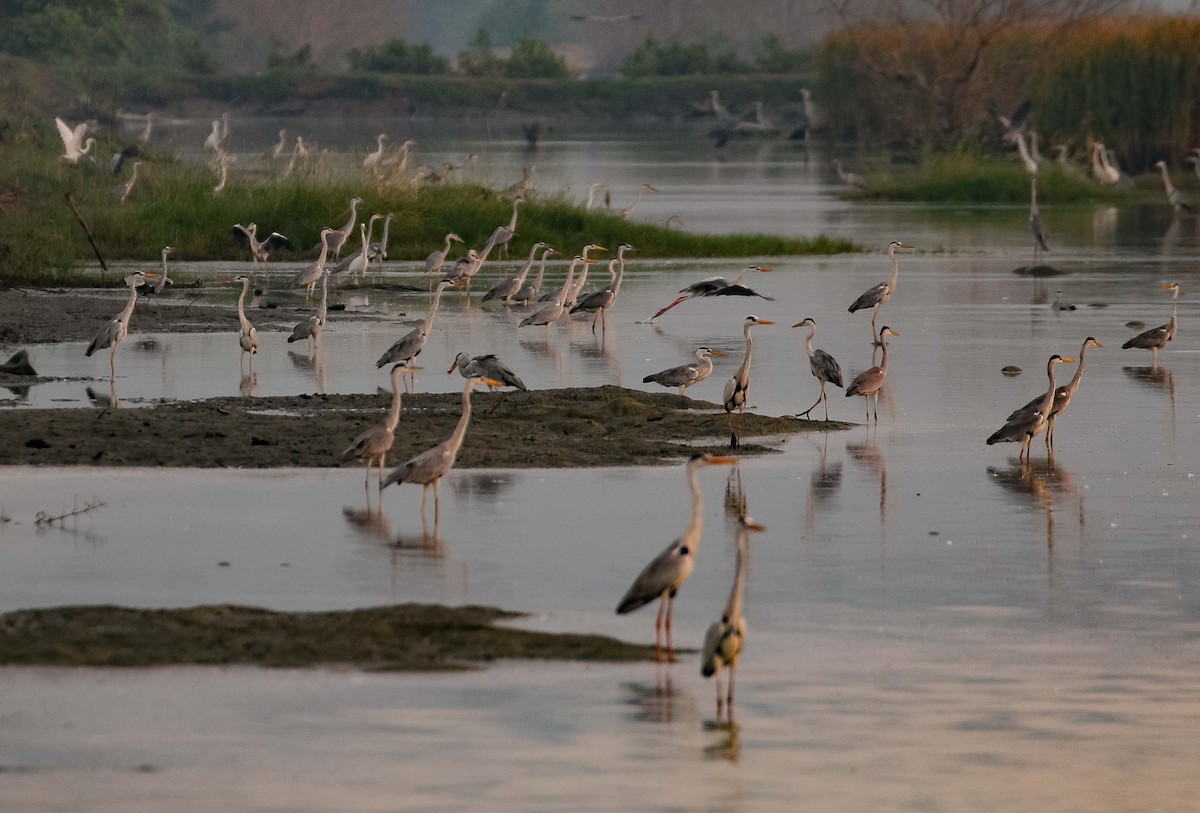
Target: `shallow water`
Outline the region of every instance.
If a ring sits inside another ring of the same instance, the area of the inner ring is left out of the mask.
[[[1197,791],[1200,554],[1196,552],[1200,351],[1193,331],[1198,252],[1195,231],[1151,208],[1046,210],[1063,276],[1039,281],[1011,273],[1029,261],[1024,209],[965,211],[840,204],[816,161],[790,145],[739,145],[724,163],[705,146],[679,151],[675,185],[642,203],[684,208],[689,229],[704,221],[710,183],[751,202],[719,217],[723,223],[808,233],[819,223],[874,246],[894,237],[956,252],[903,257],[899,289],[880,317],[896,329],[878,427],[790,438],[781,454],[742,461],[740,483],[751,513],[770,529],[753,540],[747,589],[748,644],[738,672],[737,730],[713,729],[713,689],[690,654],[673,667],[502,664],[474,674],[428,676],[204,670],[109,671],[5,670],[0,698],[0,792],[19,809],[209,810],[442,809],[795,809],[800,804],[847,810],[1190,810]],[[303,610],[402,601],[492,604],[535,612],[528,624],[650,640],[653,609],[618,618],[611,610],[638,568],[684,527],[689,503],[680,468],[458,472],[448,477],[437,538],[423,538],[417,489],[388,490],[381,514],[367,514],[360,470],[201,471],[4,469],[0,507],[0,609],[96,602],[154,606],[224,601]],[[605,337],[593,339],[588,327],[516,330],[517,315],[446,297],[416,380],[421,390],[460,389],[462,379],[444,374],[456,351],[496,352],[533,387],[619,383],[630,387],[707,343],[731,354],[692,395],[715,400],[742,354],[741,319],[751,311],[778,324],[756,328],[751,403],[771,415],[806,409],[818,391],[803,359],[803,332],[787,326],[811,315],[820,325],[815,344],[835,354],[849,376],[871,364],[869,315],[844,313],[849,301],[889,273],[883,255],[785,260],[745,281],[776,299],[689,301],[648,325],[643,322],[686,282],[739,267],[740,262],[634,262]],[[372,361],[426,311],[427,295],[369,289],[373,321],[331,316],[319,367],[288,355],[283,333],[265,333],[255,366],[257,394],[367,391],[387,382]],[[236,338],[232,334],[170,334],[150,350],[121,347],[115,390],[126,400],[238,394]],[[695,647],[724,604],[734,565],[725,471],[703,473],[706,530],[697,568],[678,601],[676,641]],[[1032,466],[1018,466],[1015,446],[983,445],[1009,411],[1044,389],[1048,354],[1076,355],[1085,336],[1097,336],[1076,401],[1060,420],[1053,462],[1037,440]],[[1160,325],[1169,315],[1163,281],[1181,282],[1180,333],[1152,370],[1148,352],[1119,349],[1134,319]],[[615,155],[629,178],[667,161],[672,145],[639,149],[566,143],[558,174],[593,178],[586,151]],[[34,348],[35,365],[58,376],[100,376],[104,365],[71,343]],[[36,529],[34,513],[69,511],[77,495],[107,503],[62,528]],[[30,403],[82,405],[82,381],[35,386]],[[831,389],[831,417],[860,421],[864,404]],[[1058,314],[1049,307],[1057,288],[1082,309]],[[409,265],[395,267],[389,280],[420,283]],[[777,178],[778,199],[761,191],[760,178]]]

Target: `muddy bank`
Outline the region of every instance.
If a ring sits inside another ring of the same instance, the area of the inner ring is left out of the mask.
[[[355,437],[385,416],[391,395],[367,394],[214,399],[125,409],[25,409],[0,412],[0,465],[97,465],[189,467],[325,467],[343,465],[339,455]],[[720,451],[728,449],[727,418],[718,405],[665,393],[651,393],[605,386],[510,393],[493,414],[486,414],[494,399],[488,392],[475,393],[472,423],[457,461],[460,468],[519,467],[575,467],[664,464],[701,450]],[[462,412],[460,393],[406,395],[388,466],[399,463],[447,438]],[[770,452],[784,435],[805,431],[849,428],[853,424],[780,418],[747,413],[742,418],[742,455]]]
[[[18,611],[0,615],[0,665],[32,665],[142,667],[180,665],[253,665],[276,668],[293,668],[340,665],[366,669],[408,671],[458,669],[501,658],[548,659],[615,662],[654,659],[655,649],[594,635],[540,633],[493,626],[495,621],[517,618],[521,615],[493,608],[407,604],[345,611],[300,613],[277,612],[258,608],[224,605],[155,610],[106,606],[80,606]]]

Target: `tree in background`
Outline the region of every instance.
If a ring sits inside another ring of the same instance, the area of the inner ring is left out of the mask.
[[[486,29],[480,28],[470,44],[470,50],[459,52],[457,62],[459,72],[471,76],[491,76],[503,74],[504,68],[503,61],[494,54],[491,38]]]
[[[570,72],[563,57],[555,53],[547,43],[528,36],[524,36],[519,39],[506,63],[504,71],[506,76],[518,78],[566,78],[570,76]]]
[[[352,49],[346,56],[352,70],[392,73],[428,75],[450,73],[450,64],[447,58],[435,53],[429,44],[409,45],[404,39],[393,39],[379,46],[362,49]]]

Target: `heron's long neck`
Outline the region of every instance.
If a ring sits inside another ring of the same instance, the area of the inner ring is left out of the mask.
[[[1017,132],[1017,144],[1019,153],[1024,163],[1029,164],[1034,162],[1026,144],[1023,134]]]
[[[135,307],[136,301],[138,294],[136,285],[130,285],[129,297],[124,308],[119,315],[118,318],[123,324],[127,324]]]
[[[389,414],[386,425],[389,431],[393,432],[398,424],[401,408],[401,393],[398,383],[398,376],[403,373],[404,367],[399,367],[392,372],[392,384],[393,398]]]
[[[323,268],[327,258],[328,252],[328,233],[322,234],[322,247],[318,258],[316,262],[317,267]]]
[[[168,268],[167,263],[167,254],[163,253],[161,256],[161,263],[162,267],[163,275],[166,276]]]
[[[341,230],[342,233],[347,235],[351,233],[357,218],[357,202],[351,202],[351,216]]]
[[[1050,361],[1047,367],[1047,371],[1049,382],[1049,390],[1043,398],[1040,412],[1045,416],[1049,416],[1049,410],[1053,403],[1056,389],[1054,361]]]
[[[239,297],[238,304],[238,313],[239,321],[243,329],[246,329],[249,323],[245,315],[244,306],[244,300],[249,288],[250,280],[247,278],[243,279],[242,291]]]
[[[692,499],[692,515],[682,538],[683,543],[688,546],[693,556],[700,540],[702,531],[702,497],[698,479],[698,472],[699,466],[689,464],[688,471],[688,481]]]
[[[451,239],[448,235],[445,239],[444,246],[442,254],[443,255],[443,259],[447,256],[451,246]]]
[[[392,218],[390,217],[385,218],[380,242],[381,249],[386,250],[388,239],[390,224]],[[449,246],[447,246],[447,251],[449,250]]]
[[[882,349],[882,355],[879,367],[882,373],[886,375],[888,364],[888,344],[885,337],[881,336],[880,338],[880,342]]]
[[[893,294],[897,286],[899,267],[898,259],[895,254],[895,246],[889,246],[889,257],[891,265],[891,274],[888,281],[888,287]]]
[[[577,298],[584,286],[589,270],[589,266],[585,265],[579,278],[571,289],[571,298]]]
[[[806,352],[810,360],[814,352],[813,347],[813,339],[815,335],[815,327],[810,326],[806,339]]]
[[[322,323],[326,320],[327,314],[327,303],[328,287],[329,273],[322,273],[322,299],[317,314],[318,320]]]
[[[440,298],[444,289],[441,284],[436,291],[431,308],[423,327],[423,331],[426,336],[430,333],[434,319],[440,303]]]
[[[464,440],[466,431],[469,423],[471,412],[471,399],[472,381],[468,380],[467,386],[464,389],[462,399],[463,404],[460,418],[450,439],[450,447],[452,455],[456,455]]]
[[[1165,164],[1161,164],[1160,166],[1166,193],[1169,195],[1173,194],[1175,190],[1171,181]]]
[[[535,261],[537,246],[531,252],[530,256],[516,278],[516,286],[519,288],[524,282]]]
[[[614,296],[619,294],[621,286],[623,282],[625,263],[623,256],[619,256],[615,282],[613,288]]]
[[[517,200],[514,200],[513,204],[511,217],[507,229],[511,232],[515,232],[515,228],[518,216],[518,208],[519,204]]]
[[[1085,362],[1085,356],[1088,345],[1084,344],[1081,348],[1077,368],[1069,384],[1069,388],[1072,392],[1077,388],[1082,377],[1082,373]]]
[[[1031,215],[1039,213],[1038,211],[1036,184],[1031,184],[1031,204],[1030,211]]]
[[[744,379],[750,366],[751,360],[753,343],[750,330],[752,323],[745,325],[744,332],[746,346],[745,355],[738,371],[738,377]]]
[[[745,577],[745,561],[747,541],[747,534],[746,530],[740,530],[737,539],[735,577],[726,608],[725,615],[730,623],[735,623],[742,613]]]
[[[534,286],[539,289],[540,289],[543,280],[546,262],[547,253],[543,255],[540,261],[539,269]]]
[[[565,299],[568,292],[572,290],[572,286],[576,261],[572,261],[568,269],[568,274],[556,298],[560,305]]]

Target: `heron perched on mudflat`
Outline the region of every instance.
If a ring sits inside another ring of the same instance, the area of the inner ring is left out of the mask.
[[[440,302],[442,292],[452,285],[448,281],[442,280],[435,291],[433,300],[429,313],[424,322],[391,345],[381,356],[376,363],[378,369],[388,364],[399,363],[406,364],[411,372],[414,359],[420,354],[427,342]]]
[[[711,375],[713,368],[713,363],[710,356],[724,357],[726,354],[706,346],[698,348],[695,352],[696,361],[670,368],[644,377],[642,383],[657,383],[666,387],[678,387],[680,396],[684,396],[687,388],[705,380]]]
[[[421,506],[422,521],[425,525],[425,506],[428,489],[432,484],[435,495],[435,529],[438,522],[440,498],[440,480],[453,466],[464,440],[471,413],[471,390],[482,384],[490,387],[503,386],[500,382],[480,376],[468,378],[463,391],[461,417],[449,438],[397,467],[381,481],[380,488],[396,483],[418,483],[423,486]]]
[[[733,410],[738,410],[739,414],[744,413],[748,398],[749,386],[749,373],[751,362],[753,342],[751,336],[751,328],[756,325],[773,325],[774,321],[762,319],[754,315],[749,315],[744,321],[745,355],[736,372],[726,383],[723,394],[723,404],[727,415],[731,434],[729,447],[736,448],[739,444],[739,437],[733,423]]]
[[[688,299],[704,297],[723,296],[753,296],[762,298],[769,301],[774,301],[773,297],[762,294],[742,284],[742,280],[747,272],[772,272],[771,267],[749,266],[742,269],[731,282],[720,276],[709,277],[680,289],[679,293],[684,294],[667,306],[659,310],[650,318],[654,319]]]
[[[1103,345],[1093,337],[1089,336],[1082,344],[1076,370],[1070,382],[1055,389],[1053,399],[1048,411],[1042,410],[1045,395],[1038,395],[1018,410],[1014,410],[1008,417],[1007,421],[1013,421],[1023,416],[1027,417],[1040,410],[1046,415],[1045,442],[1047,448],[1052,448],[1056,420],[1071,402],[1080,384],[1085,363],[1085,354],[1089,347],[1103,347]]]
[[[254,222],[246,226],[235,224],[232,228],[232,232],[235,237],[248,244],[252,255],[252,261],[256,264],[261,260],[264,264],[268,261],[271,252],[280,247],[291,249],[295,247],[288,238],[277,232],[272,232],[260,242],[257,238],[257,226]]]
[[[1019,442],[1022,446],[1017,460],[1022,461],[1030,454],[1032,441],[1044,428],[1054,401],[1056,392],[1054,367],[1059,363],[1071,363],[1075,360],[1055,354],[1050,357],[1047,363],[1047,373],[1049,381],[1049,388],[1032,411],[1019,410],[998,430],[986,439],[987,446],[1000,442]]]
[[[330,247],[330,239],[334,231],[328,227],[321,230],[321,249],[317,259],[309,267],[292,278],[289,283],[289,287],[297,288],[302,286],[306,287],[305,303],[308,304],[316,284],[321,279],[325,269]]]
[[[489,354],[470,357],[465,353],[461,352],[456,355],[454,362],[447,373],[452,373],[457,369],[464,378],[481,377],[524,391],[528,389],[522,380],[494,354]],[[489,413],[495,411],[503,399],[503,393],[498,393],[496,386],[488,386],[496,395],[493,406]]]
[[[888,279],[870,288],[856,299],[848,308],[848,312],[853,313],[860,309],[873,308],[872,323],[872,336],[877,332],[876,321],[880,307],[891,298],[895,291],[898,283],[899,263],[895,253],[897,248],[915,248],[911,245],[900,241],[892,240],[889,245],[887,251],[891,266],[891,273]]]
[[[315,314],[295,325],[286,342],[290,343],[307,339],[312,345],[314,349],[326,323],[328,311],[327,304],[330,273],[328,269],[322,274],[322,292],[320,304]]]
[[[618,256],[609,262],[609,270],[613,277],[609,286],[588,295],[571,307],[570,313],[583,312],[590,312],[595,314],[592,324],[592,331],[594,335],[597,320],[601,321],[602,331],[606,326],[606,311],[613,306],[618,298],[623,281],[625,264],[624,253],[630,250],[635,250],[631,244],[625,243],[618,248]]]
[[[1168,169],[1166,163],[1160,160],[1155,163],[1154,167],[1161,170],[1166,196],[1176,215],[1182,210],[1192,213],[1196,210],[1188,203],[1184,200],[1182,195],[1179,191],[1173,184],[1169,176]]]
[[[517,276],[502,280],[484,294],[482,301],[500,300],[506,304],[510,303],[512,297],[523,287],[525,280],[535,261],[537,252],[543,248],[548,248],[547,244],[537,241],[532,245],[528,259],[521,269]]]
[[[1174,283],[1161,286],[1166,290],[1172,290],[1172,306],[1170,319],[1166,324],[1147,330],[1128,340],[1122,345],[1122,349],[1151,349],[1153,353],[1153,366],[1157,367],[1157,354],[1159,350],[1166,347],[1174,337],[1177,330],[1176,305],[1180,290],[1179,284]]]
[[[84,136],[88,126],[85,121],[72,128],[60,118],[56,116],[55,124],[64,146],[64,153],[61,157],[72,164],[76,164],[83,157],[89,153],[96,143],[95,138],[88,138],[84,142]]]
[[[1034,264],[1038,261],[1039,252],[1048,252],[1047,233],[1038,209],[1037,196],[1037,178],[1033,177],[1031,181],[1031,200],[1028,221],[1029,227],[1033,237],[1034,245]]]
[[[244,274],[230,279],[220,280],[225,283],[238,282],[242,283],[242,290],[239,296],[237,312],[240,326],[239,335],[239,345],[242,351],[239,357],[239,369],[245,363],[245,353],[250,353],[250,366],[252,371],[253,357],[257,352],[258,344],[256,328],[245,315],[244,303],[251,281],[250,277]]]
[[[797,414],[807,416],[818,405],[825,401],[825,420],[828,421],[828,402],[825,387],[825,383],[831,383],[838,387],[843,387],[843,377],[839,363],[826,351],[819,349],[814,349],[812,344],[816,329],[816,322],[811,318],[807,318],[791,326],[794,328],[805,327],[809,329],[805,342],[806,351],[812,375],[819,381],[820,389],[820,394],[816,402],[806,410]]]
[[[158,276],[135,272],[125,278],[124,283],[129,287],[129,297],[124,308],[115,318],[105,323],[97,332],[84,353],[88,358],[100,349],[110,349],[110,378],[115,378],[115,352],[117,347],[127,334],[129,321],[134,309],[138,295],[138,288],[147,280]]]
[[[165,246],[161,251],[161,261],[162,273],[150,282],[145,283],[139,286],[138,293],[143,296],[152,295],[162,295],[167,284],[173,285],[175,282],[168,277],[168,257],[175,249],[170,246]]]
[[[766,531],[765,527],[753,521],[750,517],[743,515],[738,518],[738,529],[736,543],[735,577],[724,611],[719,621],[713,623],[707,630],[702,647],[701,666],[701,675],[706,678],[715,676],[717,709],[716,718],[720,723],[723,707],[727,719],[731,721],[737,660],[744,646],[746,631],[746,621],[743,615],[745,571],[748,552],[749,533]],[[720,670],[724,666],[728,667],[726,694],[722,698]]]
[[[699,469],[714,465],[735,465],[737,458],[701,453],[691,456],[685,470],[692,499],[692,514],[685,531],[643,569],[618,604],[616,610],[617,614],[626,614],[659,598],[660,604],[655,624],[657,659],[663,660],[662,634],[665,628],[666,651],[667,661],[676,661],[671,635],[671,627],[674,601],[678,590],[690,575],[694,567],[696,552],[702,536],[702,496],[698,481]]]
[[[868,410],[866,420],[869,421],[871,416],[869,408],[874,397],[874,418],[877,424],[878,394],[885,382],[888,369],[888,345],[886,341],[887,335],[896,336],[900,334],[887,326],[880,328],[878,336],[878,342],[882,348],[882,357],[879,365],[872,367],[855,377],[845,391],[847,397],[858,395],[865,397]]]
[[[377,423],[357,437],[341,455],[341,460],[366,460],[364,488],[368,486],[372,464],[378,458],[378,472],[379,490],[383,488],[383,470],[387,453],[394,445],[394,433],[398,424],[401,408],[401,396],[398,379],[405,369],[404,364],[396,364],[391,371],[391,385],[393,397],[390,410],[385,419]]]
[[[462,238],[452,231],[445,235],[443,248],[440,250],[436,250],[427,257],[424,268],[426,273],[430,275],[437,275],[441,273],[450,250],[452,241],[456,241],[460,243],[464,242]]]

